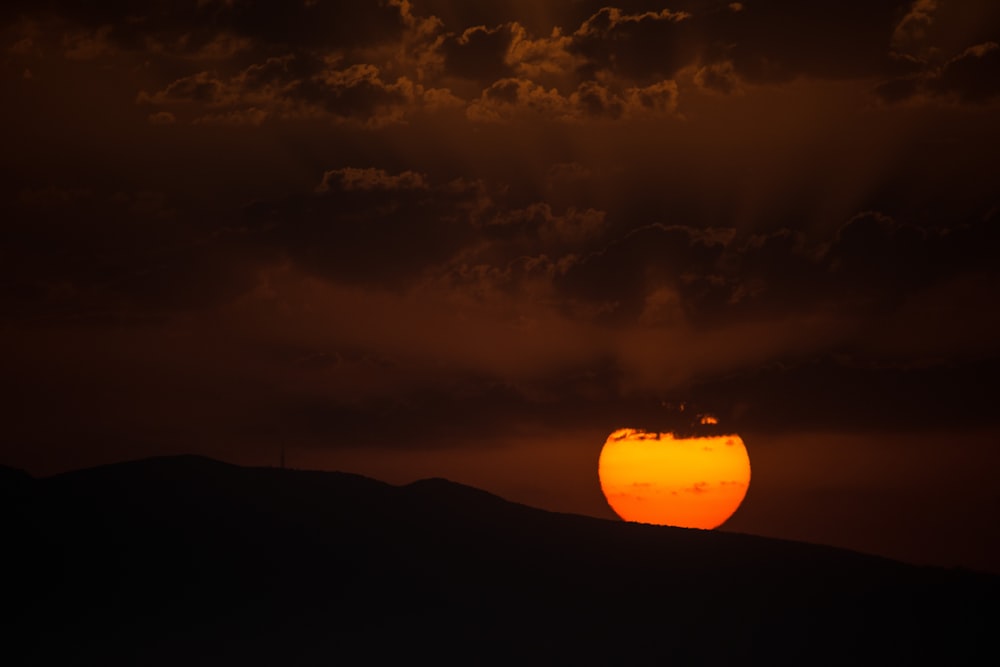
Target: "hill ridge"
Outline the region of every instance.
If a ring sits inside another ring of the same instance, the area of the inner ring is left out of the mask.
[[[806,662],[820,664],[910,661],[928,657],[956,664],[963,653],[991,649],[1000,577],[911,565],[833,547],[732,533],[652,526],[552,512],[510,502],[480,489],[435,477],[398,487],[350,473],[206,464],[202,458],[169,457],[129,465],[107,466],[36,480],[30,493],[9,508],[5,539],[11,559],[7,609],[20,611],[6,620],[11,632],[6,654],[31,653],[30,664],[170,665],[204,655],[204,664],[288,665],[396,661],[417,657],[455,663],[609,664],[629,660],[709,664]]]
[[[669,531],[680,534],[731,536],[737,539],[783,544],[796,548],[814,549],[891,563],[907,567],[947,570],[967,569],[917,565],[879,555],[832,545],[724,530],[708,530],[638,523],[551,510],[509,500],[493,492],[438,476],[422,478],[407,483],[393,484],[361,474],[336,470],[319,470],[260,465],[241,465],[202,455],[192,454],[175,454],[132,459],[57,473],[46,477],[32,477],[23,471],[5,466],[0,466],[27,476],[27,483],[57,483],[70,480],[93,484],[97,480],[90,478],[113,474],[117,479],[126,473],[200,473],[224,471],[232,476],[265,475],[273,481],[308,478],[314,482],[344,482],[381,488],[412,498],[414,494],[423,495],[424,502],[434,500],[436,505],[451,500],[474,501],[517,511],[523,511],[589,523],[629,526],[629,530]],[[459,505],[464,513],[482,506]],[[166,481],[177,478],[168,475]]]

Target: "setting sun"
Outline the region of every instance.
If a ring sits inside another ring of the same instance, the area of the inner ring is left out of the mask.
[[[613,510],[626,521],[704,529],[716,528],[726,521],[740,505],[747,491],[750,479],[750,465],[746,448],[741,438],[736,434],[677,438],[673,433],[659,433],[633,429],[620,429],[611,434],[606,441],[599,458],[599,474],[602,491]]]

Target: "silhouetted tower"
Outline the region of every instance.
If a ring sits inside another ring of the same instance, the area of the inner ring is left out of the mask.
[[[280,468],[285,470],[285,444],[286,443],[282,442],[280,448]]]

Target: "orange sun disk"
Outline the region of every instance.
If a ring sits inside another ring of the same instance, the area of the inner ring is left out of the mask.
[[[609,436],[600,454],[599,475],[602,490],[611,508],[624,520],[643,523],[709,529],[718,527],[736,511],[746,494],[750,480],[750,465],[745,443],[736,434],[677,438],[671,433],[660,433],[631,429],[619,429]]]

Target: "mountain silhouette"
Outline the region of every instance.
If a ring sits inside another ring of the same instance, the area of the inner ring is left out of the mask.
[[[649,526],[549,512],[513,503],[480,490],[436,478],[398,487],[353,474],[243,467],[185,455],[121,463],[37,479],[5,467],[0,473],[7,580],[1,660],[7,665],[331,665],[410,661],[455,664],[789,664],[964,663],[992,653],[997,614],[998,577],[966,571],[921,567],[829,547],[729,533]]]

